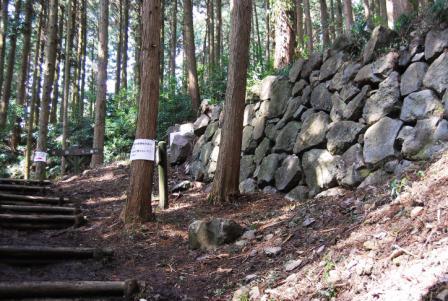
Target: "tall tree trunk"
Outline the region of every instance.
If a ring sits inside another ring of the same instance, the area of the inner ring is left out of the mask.
[[[369,0],[363,0],[364,15],[366,20],[366,24],[367,28],[372,29],[373,29],[373,23],[372,16],[373,12],[371,9],[369,2]]]
[[[122,70],[121,81],[121,88],[127,90],[128,85],[127,82],[127,76],[128,54],[128,44],[129,36],[128,32],[129,22],[129,0],[124,0],[123,3],[123,25],[122,29],[123,35],[122,58],[122,67],[121,72]]]
[[[40,81],[39,71],[40,69],[40,58],[42,54],[41,47],[42,42],[43,44],[43,33],[42,29],[44,25],[45,21],[45,6],[42,6],[39,18],[38,28],[36,36],[36,43],[34,60],[33,65],[34,68],[33,73],[33,80],[31,89],[32,93],[29,108],[30,106],[30,112],[27,124],[27,139],[25,159],[25,179],[30,179],[31,159],[33,137],[34,121],[36,108],[36,104],[38,96],[38,81]]]
[[[233,6],[231,10],[232,18],[230,48],[230,57],[228,77],[224,110],[225,117],[222,132],[222,137],[216,172],[211,192],[209,199],[215,202],[223,202],[230,201],[233,197],[239,193],[240,154],[242,141],[243,119],[245,100],[247,72],[249,53],[249,49],[252,8],[251,0],[244,1],[232,0]]]
[[[73,109],[73,119],[78,126],[80,124],[81,116],[82,116],[81,109],[82,105],[80,99],[80,80],[82,60],[82,51],[83,47],[82,42],[82,31],[83,33],[82,23],[79,18],[82,14],[82,6],[84,0],[80,1],[80,5],[76,5],[75,19],[77,24],[81,23],[77,31],[76,39],[77,43],[76,42],[77,47],[74,72],[73,77],[73,88],[72,99],[73,105],[72,103]]]
[[[395,28],[395,25],[400,16],[411,12],[413,8],[409,0],[386,0],[388,26],[391,28]]]
[[[160,84],[159,77],[161,40],[160,37],[160,0],[143,0],[143,6],[142,19],[144,23],[142,37],[142,81],[136,135],[136,139],[155,139],[156,137],[158,106]],[[126,224],[144,222],[152,217],[151,199],[153,180],[154,162],[143,160],[136,160],[131,162],[131,171],[127,202],[124,212],[124,220]]]
[[[6,74],[4,83],[3,84],[3,92],[0,104],[0,129],[5,127],[7,122],[7,116],[9,104],[11,93],[15,61],[16,54],[17,38],[19,33],[20,15],[22,3],[22,0],[17,0],[15,6],[15,11],[13,29],[11,34],[9,38],[10,44],[10,48],[8,57]]]
[[[215,64],[217,68],[220,68],[221,64],[222,48],[222,10],[221,5],[222,7],[222,0],[216,0],[216,20],[215,33],[216,37],[215,44]]]
[[[297,24],[296,23],[297,36],[297,43],[300,50],[303,46],[304,42],[304,28],[303,9],[303,0],[297,0],[296,5],[296,18]]]
[[[49,19],[47,27],[47,42],[45,48],[45,60],[44,77],[42,94],[41,105],[41,112],[39,122],[39,133],[36,150],[39,151],[47,152],[47,136],[48,130],[49,104],[51,97],[55,72],[56,53],[57,45],[58,7],[58,0],[50,0],[49,7]],[[45,178],[45,174],[46,162],[36,162],[36,175],[37,179],[42,180]]]
[[[274,64],[274,68],[280,69],[292,63],[294,51],[294,46],[295,42],[294,35],[294,31],[292,27],[293,21],[291,17],[292,12],[287,10],[287,7],[281,7],[278,12],[276,17],[275,26],[275,45]]]
[[[329,25],[328,9],[327,8],[326,0],[320,0],[320,12],[322,28],[322,44],[324,49],[329,47],[330,45]]]
[[[268,65],[270,64],[271,56],[271,47],[270,49],[271,41],[271,35],[270,16],[270,0],[265,0],[265,6],[266,14],[265,18],[266,30],[266,45],[265,50],[266,48],[266,54],[265,54]]]
[[[123,34],[123,24],[122,26],[123,20],[123,0],[119,0],[118,4],[119,10],[119,16],[117,22],[117,27],[119,31],[119,37],[117,47],[116,60],[116,64],[115,89],[115,95],[118,95],[120,91],[121,79],[122,57]]]
[[[135,76],[134,80],[136,85],[137,91],[140,91],[140,87],[141,75],[140,71],[141,69],[141,60],[140,56],[141,50],[141,34],[142,30],[141,13],[141,0],[137,1],[135,5],[136,9],[136,17],[137,15],[136,25],[134,29],[135,41],[135,55],[134,76]]]
[[[93,144],[93,148],[99,149],[99,153],[92,156],[91,167],[95,167],[103,163],[104,157],[104,146],[105,124],[106,99],[107,85],[107,73],[108,51],[108,35],[109,13],[109,0],[100,0],[100,9],[99,26],[98,24],[99,32],[98,59],[97,91],[95,109],[95,120]]]
[[[351,32],[352,26],[354,21],[353,20],[352,0],[344,0],[344,12],[345,24],[346,32],[349,33]]]
[[[26,85],[28,81],[29,69],[29,62],[31,43],[31,30],[33,10],[32,0],[27,0],[25,4],[25,18],[23,30],[23,43],[21,65],[17,88],[17,105],[23,109],[25,102],[25,93]],[[21,116],[16,116],[16,122],[15,127],[13,131],[12,144],[14,151],[20,142],[21,124],[22,120]]]
[[[330,0],[330,23],[329,27],[330,35],[330,40],[333,41],[334,41],[336,37],[335,26],[335,7],[334,0]]]
[[[161,32],[160,37],[161,35],[161,40],[160,45],[161,43],[160,60],[160,84],[163,89],[164,80],[165,62],[165,7],[166,5],[165,0],[160,0],[161,2],[161,12],[160,16],[161,20],[161,26],[160,30]]]
[[[4,65],[6,54],[6,38],[7,36],[9,19],[8,14],[8,10],[9,0],[1,0],[1,13],[0,18],[1,16],[0,25],[0,87],[3,87],[4,71]],[[0,91],[0,95],[1,97],[1,93]]]
[[[57,111],[59,95],[59,90],[60,68],[61,63],[62,59],[62,45],[64,29],[64,9],[61,5],[60,9],[60,13],[58,29],[58,39],[57,58],[55,74],[55,78],[53,92],[51,107],[50,116],[50,123],[56,126],[57,122]]]
[[[67,3],[67,21],[66,32],[65,51],[64,76],[63,101],[61,107],[63,118],[62,122],[63,124],[62,147],[63,150],[66,150],[67,146],[68,132],[69,123],[68,114],[68,108],[70,92],[70,85],[71,81],[70,77],[71,71],[71,56],[73,41],[74,30],[73,25],[74,18],[73,15],[73,0],[68,0]],[[61,174],[64,175],[65,174],[66,162],[65,157],[62,157],[61,164]]]
[[[86,68],[87,46],[87,24],[88,26],[87,19],[87,0],[83,0],[82,4],[81,17],[81,24],[82,28],[81,35],[81,40],[82,46],[81,50],[80,75],[80,95],[79,104],[80,116],[82,119],[84,112],[85,86]]]
[[[380,14],[381,24],[385,26],[387,26],[388,22],[388,17],[387,13],[386,0],[379,0],[379,6]]]
[[[260,34],[258,17],[256,1],[254,2],[253,3],[253,12],[255,24],[255,32],[257,40],[257,48],[256,46],[257,52],[256,50],[257,58],[257,62],[260,62],[258,63],[263,64],[263,56],[262,49],[261,38]]]
[[[310,55],[313,51],[313,33],[311,16],[310,7],[310,1],[308,0],[303,0],[304,11],[305,19],[305,29],[307,37],[307,50]]]
[[[341,0],[335,0],[336,4],[336,36],[340,36],[343,32],[343,24],[342,9],[343,11]]]
[[[193,25],[192,4],[192,0],[184,0],[184,23],[185,37],[184,46],[186,54],[188,74],[188,90],[191,97],[193,110],[195,111],[199,108],[200,100],[198,81],[196,62],[195,52],[194,35]]]
[[[169,66],[170,76],[170,85],[174,85],[172,87],[173,91],[172,92],[174,95],[175,83],[175,78],[176,64],[177,42],[177,0],[173,0],[173,7],[171,13],[172,13],[171,20],[171,35],[170,56],[170,62]]]

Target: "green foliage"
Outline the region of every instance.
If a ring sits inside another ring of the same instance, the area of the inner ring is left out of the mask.
[[[391,193],[391,197],[395,198],[399,196],[403,191],[406,186],[408,181],[406,177],[400,179],[395,178],[391,181],[390,186]]]
[[[435,0],[433,4],[430,6],[429,11],[432,16],[439,22],[448,22],[448,1],[444,0]]]

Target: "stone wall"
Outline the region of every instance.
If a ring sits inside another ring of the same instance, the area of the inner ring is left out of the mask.
[[[259,85],[250,91],[245,109],[240,178],[240,190],[245,193],[257,190],[287,193],[287,198],[302,199],[334,186],[352,187],[378,184],[392,174],[400,174],[417,161],[427,159],[444,147],[444,142],[448,140],[448,123],[445,119],[448,114],[448,29],[442,30],[434,29],[425,36],[415,36],[409,46],[383,55],[366,64],[351,60],[350,55],[342,50],[330,50],[323,54],[312,54],[308,60],[296,60],[289,73],[289,77],[279,76],[268,76]],[[194,179],[208,181],[213,178],[219,151],[220,137],[220,121],[223,117],[219,106],[204,106],[200,120],[208,119],[208,125],[202,127],[193,148],[188,170]],[[381,40],[376,35],[382,31],[375,29],[372,39],[364,52],[363,61],[369,61],[375,51],[375,40]]]

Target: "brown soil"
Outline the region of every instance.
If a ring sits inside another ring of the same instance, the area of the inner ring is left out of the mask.
[[[420,300],[425,295],[434,295],[445,287],[440,279],[448,273],[448,246],[447,221],[448,199],[446,187],[448,180],[448,156],[444,156],[424,173],[408,173],[409,185],[397,200],[392,200],[388,186],[352,191],[339,191],[338,195],[309,200],[301,203],[285,200],[282,195],[253,194],[241,196],[231,204],[212,206],[207,201],[203,185],[198,184],[188,191],[170,196],[170,209],[162,211],[156,209],[156,221],[126,230],[119,217],[125,202],[129,168],[125,165],[116,164],[69,178],[56,184],[57,193],[81,200],[83,212],[90,221],[82,228],[53,231],[29,232],[0,229],[0,244],[107,247],[115,249],[115,257],[110,261],[64,262],[56,265],[17,267],[0,265],[0,281],[49,280],[124,280],[133,278],[145,282],[145,289],[139,297],[151,300],[230,300],[235,291],[243,285],[252,290],[252,297],[257,292],[275,300],[324,300],[332,298],[336,300]],[[188,226],[194,219],[221,217],[233,219],[249,229],[256,229],[257,238],[241,247],[234,244],[207,251],[188,249]],[[410,284],[415,292],[407,299],[386,299],[395,290],[407,290]],[[279,246],[283,249],[277,256],[269,257],[262,250],[269,246]],[[185,178],[179,168],[171,171],[171,186]],[[287,261],[299,259],[303,261],[294,271],[286,272],[284,266]],[[418,205],[424,208],[419,216],[411,218],[410,211]],[[407,272],[420,268],[418,275],[406,276]],[[433,272],[426,279],[421,269]],[[316,220],[309,225],[303,223],[312,219]],[[245,278],[249,275],[255,275],[251,280]]]

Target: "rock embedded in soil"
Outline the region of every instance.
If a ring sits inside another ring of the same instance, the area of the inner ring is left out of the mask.
[[[197,220],[190,224],[188,229],[189,239],[189,244],[191,249],[212,249],[224,244],[232,243],[242,235],[244,230],[239,224],[232,220],[220,218],[213,218],[210,220]]]
[[[284,267],[286,272],[288,272],[292,271],[301,265],[302,261],[303,260],[297,259],[299,260],[291,260],[285,263]]]
[[[282,250],[282,248],[280,247],[266,247],[265,246],[264,251],[267,256],[277,256]]]

